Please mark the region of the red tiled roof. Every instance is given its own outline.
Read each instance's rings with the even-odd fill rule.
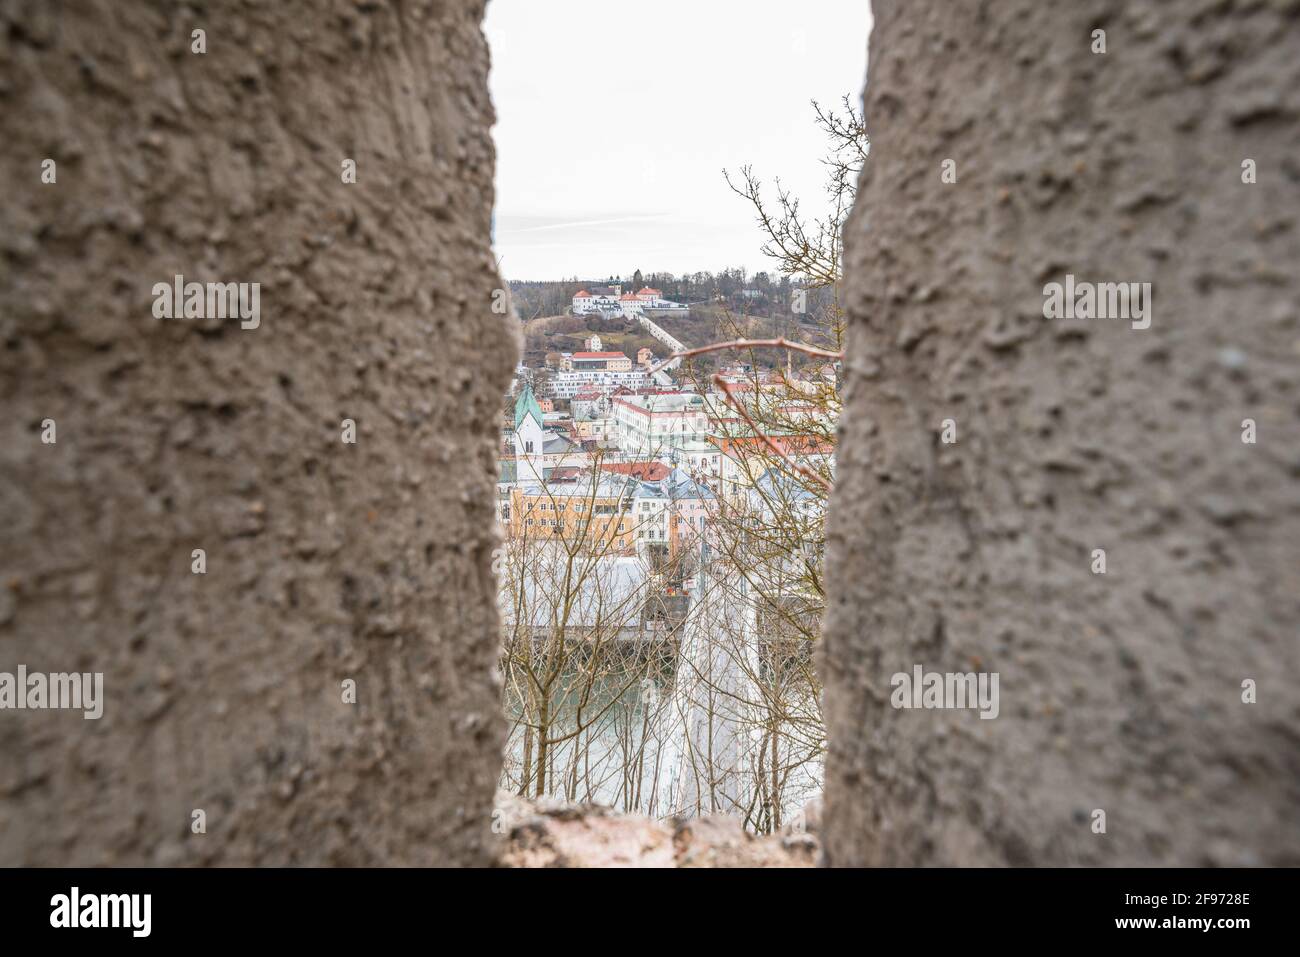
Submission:
[[[716,445],[726,454],[733,455],[756,452],[763,456],[769,454],[769,440],[784,454],[820,455],[833,453],[835,447],[834,442],[817,436],[807,435],[777,435],[764,438],[752,434],[741,436],[710,436],[709,441]]]
[[[585,289],[581,290],[575,294],[574,298],[585,297],[590,297],[591,294]]]
[[[624,353],[618,352],[610,352],[581,352],[573,353],[572,358],[577,359],[624,358],[628,358]]]
[[[644,461],[640,462],[618,463],[602,463],[601,469],[619,474],[630,475],[644,481],[658,481],[666,477],[672,470],[670,466],[658,461]]]

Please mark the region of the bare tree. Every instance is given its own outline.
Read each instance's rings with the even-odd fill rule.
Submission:
[[[825,597],[822,569],[825,506],[832,486],[835,430],[841,408],[838,367],[844,348],[844,315],[839,299],[842,259],[842,228],[856,194],[856,182],[869,149],[861,115],[845,96],[841,113],[813,104],[818,125],[828,137],[828,212],[821,218],[804,216],[799,200],[777,182],[775,204],[765,198],[762,183],[747,165],[736,180],[724,171],[729,187],[753,206],[764,240],[763,251],[791,284],[789,324],[768,323],[780,336],[752,339],[752,318],[724,311],[720,324],[724,341],[674,354],[699,389],[713,389],[723,410],[715,419],[715,438],[726,454],[719,484],[720,498],[707,545],[713,550],[695,602],[689,643],[678,679],[678,700],[692,703],[708,720],[703,732],[687,720],[686,755],[691,773],[678,790],[679,810],[739,812],[755,831],[773,831],[819,787],[825,734],[811,650],[818,635]],[[747,360],[739,369],[700,378],[693,357],[728,350]],[[770,349],[785,353],[783,366],[762,364]]]
[[[571,483],[542,483],[511,506],[528,510],[512,516],[498,571],[504,632],[501,660],[506,713],[511,726],[502,786],[522,794],[619,805],[625,809],[654,813],[662,749],[669,735],[659,689],[671,681],[685,602],[674,586],[678,561],[660,550],[630,546],[649,519],[632,511],[638,478],[604,471],[599,455]]]

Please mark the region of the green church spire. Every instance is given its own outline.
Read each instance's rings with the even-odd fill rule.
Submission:
[[[531,412],[536,423],[541,426],[543,419],[543,413],[533,393],[530,383],[525,383],[516,401],[514,416],[515,429],[517,430],[525,416]]]

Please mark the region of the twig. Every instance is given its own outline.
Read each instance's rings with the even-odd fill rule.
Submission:
[[[780,337],[775,339],[738,339],[691,349],[674,353],[648,371],[647,375],[653,375],[675,360],[711,352],[734,348],[750,348],[763,347],[784,348],[818,357],[840,360],[844,357],[844,352],[820,349]]]
[[[738,411],[750,428],[779,459],[806,478],[819,484],[829,493],[833,487],[829,481],[805,466],[796,462],[780,449],[770,437],[760,429],[740,402],[732,397],[732,384],[725,381],[719,373],[713,376],[713,384],[722,390],[728,404]]]

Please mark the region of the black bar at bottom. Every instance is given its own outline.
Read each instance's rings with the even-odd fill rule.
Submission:
[[[9,869],[0,871],[0,923],[7,944],[29,941],[138,946],[150,942],[215,944],[265,942],[337,946],[413,940],[440,947],[546,945],[578,949],[639,941],[676,950],[701,938],[733,945],[749,939],[766,948],[785,938],[816,950],[847,931],[864,947],[886,938],[920,943],[1029,941],[1126,940],[1142,944],[1203,940],[1221,947],[1284,931],[1296,874],[1289,870],[1114,869],[966,870],[699,870],[695,871],[271,869]]]

